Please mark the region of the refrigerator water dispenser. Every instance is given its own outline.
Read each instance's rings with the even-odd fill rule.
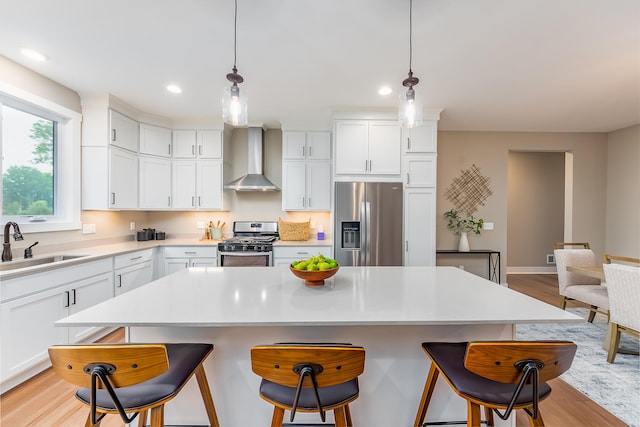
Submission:
[[[353,222],[342,222],[342,249],[360,249],[360,221],[355,221]]]

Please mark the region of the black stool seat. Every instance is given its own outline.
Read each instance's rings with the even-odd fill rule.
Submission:
[[[181,344],[169,344],[165,344],[170,369],[164,373],[144,382],[131,386],[118,388],[116,393],[120,402],[127,412],[146,407],[167,400],[176,395],[181,388],[193,373],[196,368],[213,348],[212,344],[191,343]],[[115,411],[117,408],[106,389],[97,389],[96,394],[96,407],[104,410]],[[79,388],[76,393],[76,397],[87,405],[90,404],[91,388]]]
[[[423,348],[441,369],[441,372],[459,393],[479,401],[507,406],[513,397],[517,384],[507,384],[489,380],[468,370],[464,366],[464,359],[468,343],[464,343],[423,343]],[[516,405],[530,404],[533,400],[533,384],[525,384],[521,392],[516,399]],[[538,398],[543,400],[551,391],[551,387],[545,382],[538,384]]]
[[[355,399],[359,394],[358,378],[333,386],[318,388],[318,394],[323,405],[330,407],[343,405]],[[268,399],[289,407],[293,407],[297,388],[285,386],[263,379],[260,386],[259,393]],[[317,409],[317,403],[313,388],[302,388],[300,394],[298,404],[298,408],[311,411]]]

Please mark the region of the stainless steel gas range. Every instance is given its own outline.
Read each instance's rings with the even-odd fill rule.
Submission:
[[[233,237],[225,241],[218,244],[218,266],[273,266],[273,242],[279,238],[277,221],[235,221],[233,224]]]

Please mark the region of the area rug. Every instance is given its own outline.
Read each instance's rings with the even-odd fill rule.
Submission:
[[[571,369],[562,375],[562,379],[623,421],[633,427],[640,427],[640,356],[617,354],[613,365],[607,362],[607,353],[603,348],[607,325],[605,316],[598,315],[593,323],[565,324],[527,324],[517,325],[516,334],[518,340],[570,340],[579,345]],[[640,341],[626,334],[621,334],[621,347],[638,351]],[[568,309],[586,319],[588,311],[585,309]]]

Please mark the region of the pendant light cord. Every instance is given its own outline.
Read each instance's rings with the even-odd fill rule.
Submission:
[[[235,0],[234,13],[234,68],[236,68],[237,50],[237,0]]]
[[[412,19],[412,4],[413,0],[410,0],[410,11],[409,20],[410,38],[409,42],[410,50],[410,60],[409,69],[411,72],[412,68]]]

